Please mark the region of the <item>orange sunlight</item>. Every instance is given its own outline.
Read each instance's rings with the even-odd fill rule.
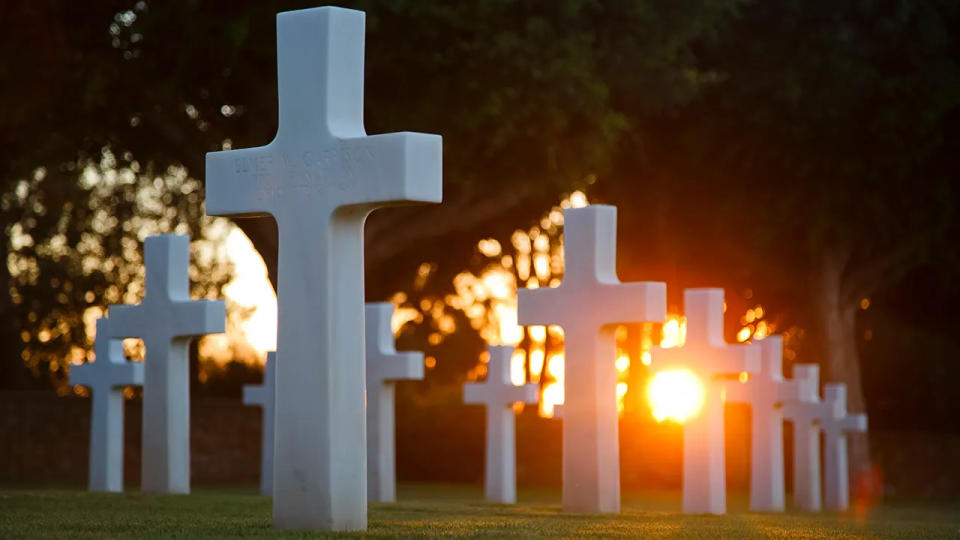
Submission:
[[[671,420],[682,423],[698,414],[703,405],[704,397],[704,389],[698,377],[688,370],[671,370],[658,373],[651,380],[647,389],[647,396],[650,403],[653,416],[657,421]]]

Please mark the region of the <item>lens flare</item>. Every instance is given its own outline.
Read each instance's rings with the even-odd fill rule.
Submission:
[[[654,418],[659,422],[669,419],[681,423],[696,415],[702,407],[704,399],[704,389],[699,379],[690,370],[671,370],[658,373],[651,380],[647,389],[647,396]]]

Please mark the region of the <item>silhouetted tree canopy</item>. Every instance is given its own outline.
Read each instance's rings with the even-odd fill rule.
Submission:
[[[745,291],[783,315],[782,325],[804,328],[801,362],[823,362],[826,377],[851,384],[851,409],[866,407],[860,383],[862,299],[886,295],[893,306],[900,290],[924,281],[948,283],[957,265],[950,239],[957,229],[957,107],[960,96],[956,4],[945,1],[769,1],[570,0],[534,3],[508,0],[455,3],[373,0],[342,3],[367,11],[366,121],[368,133],[414,130],[444,135],[444,204],[432,207],[394,209],[374,214],[367,227],[368,297],[378,300],[405,284],[420,261],[437,262],[433,286],[444,287],[469,259],[480,236],[503,237],[556,202],[558,193],[591,183],[591,195],[620,206],[622,279],[666,279],[676,304],[684,286],[717,285]],[[296,2],[104,2],[92,3],[41,1],[0,6],[0,98],[0,178],[7,193],[43,166],[48,185],[69,186],[80,164],[98,160],[106,147],[126,166],[132,161],[156,171],[182,165],[193,177],[202,177],[205,151],[265,144],[276,130],[275,12],[307,6]],[[276,237],[269,220],[240,220],[274,274]],[[1,218],[7,231],[23,217],[5,212]],[[7,320],[17,316],[4,298],[0,311]],[[64,201],[50,199],[54,216]],[[950,365],[939,344],[940,365]],[[85,195],[63,188],[71,200]],[[904,368],[888,362],[892,374]]]

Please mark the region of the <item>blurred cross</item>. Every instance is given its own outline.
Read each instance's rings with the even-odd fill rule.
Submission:
[[[818,424],[830,411],[819,398],[819,366],[815,364],[796,364],[793,368],[794,380],[798,386],[796,399],[785,400],[783,408],[784,417],[793,423],[794,431],[794,505],[801,510],[810,511],[818,511],[822,509],[821,486],[820,438],[820,429]]]
[[[782,375],[782,337],[770,336],[760,342],[761,354],[761,370],[759,374],[751,376],[744,382],[731,382],[726,388],[726,400],[730,402],[749,404],[751,409],[750,509],[754,511],[783,511],[785,507],[783,427],[782,402],[787,399],[797,399],[797,385],[795,381],[785,380]]]
[[[406,133],[366,136],[363,124],[364,13],[351,10],[327,7],[280,13],[277,17],[279,125],[275,139],[265,146],[206,154],[206,211],[213,215],[275,217],[279,231],[278,272],[278,357],[284,365],[277,375],[276,467],[274,506],[275,525],[286,528],[347,530],[367,528],[366,454],[358,449],[365,437],[364,389],[363,222],[374,208],[416,202],[441,201],[441,137],[434,135]]]
[[[111,336],[115,338],[141,338],[146,348],[143,404],[141,482],[143,491],[162,493],[190,493],[189,422],[189,343],[194,337],[225,331],[225,305],[223,301],[191,300],[189,292],[189,237],[184,235],[158,235],[146,238],[144,250],[145,278],[145,296],[139,305],[113,305],[109,307]]]
[[[260,406],[262,410],[261,456],[260,491],[262,495],[272,496],[273,490],[274,448],[275,404],[275,390],[276,352],[268,352],[264,370],[263,383],[259,385],[244,385],[242,401],[245,405]]]
[[[564,276],[560,285],[554,288],[522,289],[518,290],[518,321],[524,325],[560,325],[564,331],[565,363],[563,441],[563,510],[570,512],[620,512],[618,416],[616,400],[615,325],[621,323],[664,322],[666,314],[666,287],[664,283],[646,282],[620,283],[616,274],[616,208],[612,206],[594,205],[564,211]]]
[[[101,318],[96,321],[96,334],[94,347],[95,361],[71,367],[70,372],[70,384],[89,387],[92,395],[88,485],[90,491],[122,492],[123,488],[123,464],[124,428],[123,387],[143,385],[144,374],[143,363],[126,361],[122,341],[111,338],[108,318]]]
[[[394,397],[395,393],[395,382],[399,380],[421,380],[424,376],[423,354],[419,352],[396,352],[391,324],[394,307],[391,303],[368,303],[365,308],[366,330],[365,335],[366,345],[367,432],[368,500],[379,502],[394,502],[396,498]]]
[[[684,422],[683,451],[683,513],[722,514],[726,512],[724,409],[723,378],[738,375],[743,372],[758,374],[760,367],[760,346],[755,344],[728,346],[723,338],[724,289],[685,289],[684,294],[684,309],[687,322],[686,340],[683,346],[674,348],[657,348],[653,354],[653,366],[658,372],[680,367],[690,369],[702,380],[705,392],[702,412]]]
[[[514,403],[528,403],[533,404],[538,402],[538,386],[535,384],[513,385],[510,375],[511,358],[515,349],[511,346],[488,346],[489,362],[487,368],[487,378],[485,383],[469,383],[464,385],[463,398],[465,404],[482,404],[486,406],[486,432],[485,495],[486,501],[511,504],[516,502],[515,420],[513,407]]]
[[[824,386],[825,404],[831,411],[819,422],[824,434],[825,452],[824,450],[825,470],[824,503],[827,510],[839,511],[848,510],[850,493],[849,482],[848,451],[846,432],[867,432],[867,416],[863,414],[847,414],[847,386],[842,383],[829,383]]]

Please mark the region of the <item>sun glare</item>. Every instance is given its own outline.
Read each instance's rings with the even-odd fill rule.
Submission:
[[[696,415],[702,407],[704,398],[704,391],[700,381],[690,370],[672,370],[658,373],[651,379],[647,391],[647,395],[654,418],[659,422],[669,419],[679,423],[682,423]]]

